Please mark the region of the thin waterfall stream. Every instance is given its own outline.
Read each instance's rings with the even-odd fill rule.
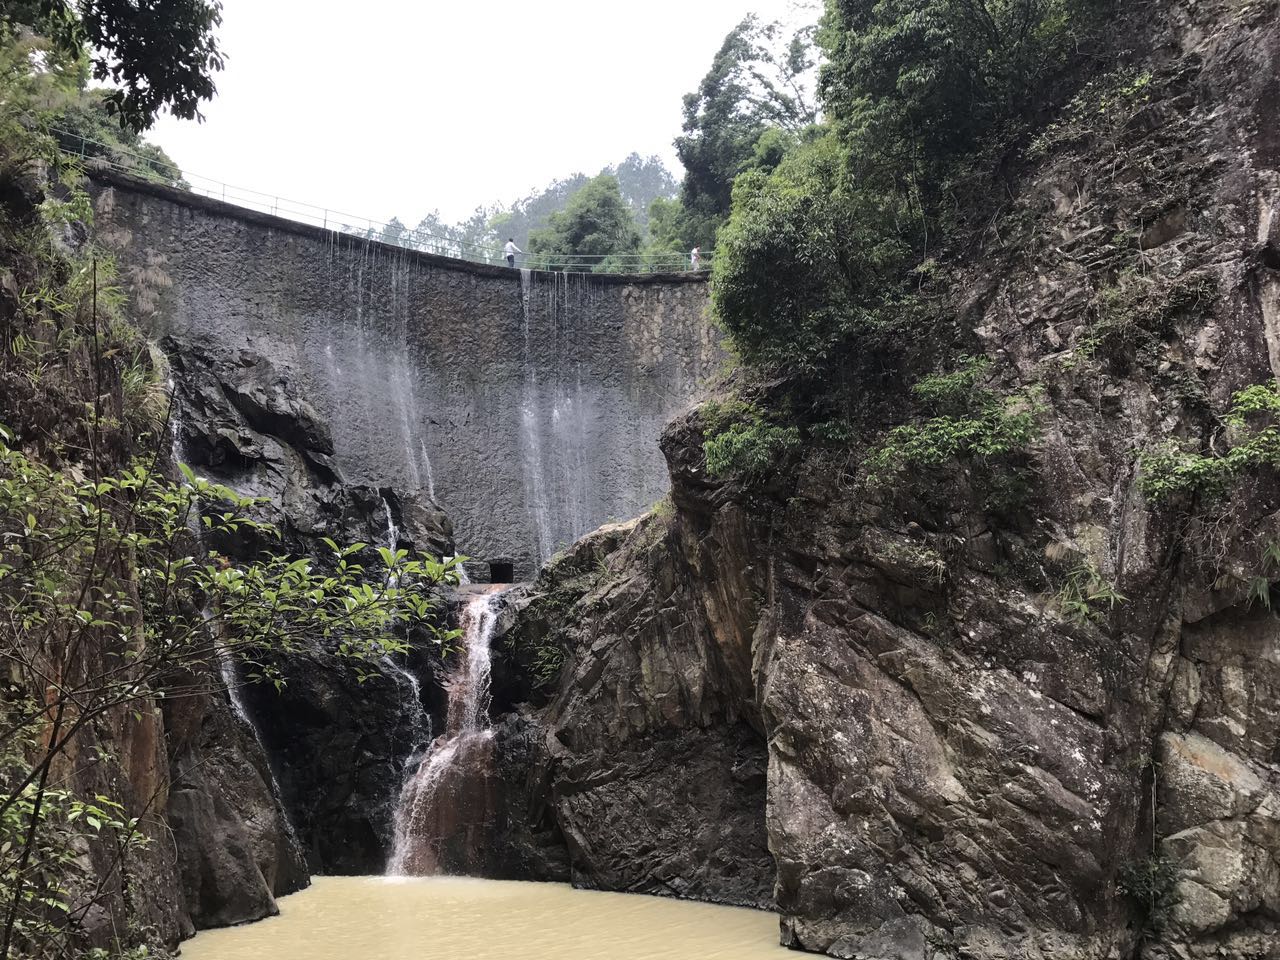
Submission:
[[[531,515],[537,538],[535,561],[539,566],[549,558],[553,551],[551,520],[538,400],[539,394],[537,377],[534,369],[530,325],[530,299],[532,291],[532,271],[523,268],[520,273],[521,291],[523,347],[522,362],[524,373],[521,394],[521,441],[525,498],[528,511]]]
[[[446,731],[433,742],[403,786],[394,820],[394,847],[386,872],[393,876],[420,876],[455,872],[470,866],[492,812],[491,779],[493,731],[489,724],[491,644],[500,611],[498,594],[504,586],[468,587],[468,598],[459,617],[464,640],[458,661],[445,680],[447,699]]]

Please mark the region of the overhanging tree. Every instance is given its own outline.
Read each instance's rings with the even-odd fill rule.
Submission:
[[[775,167],[780,158],[776,148],[786,141],[798,141],[817,118],[817,111],[808,87],[817,60],[813,45],[814,27],[805,28],[788,35],[779,23],[761,23],[754,15],[747,17],[728,34],[696,92],[685,95],[683,134],[674,142],[685,172],[680,196],[686,215],[683,243],[711,246],[715,231],[730,213],[734,178],[748,169],[760,169],[757,158]],[[758,143],[766,135],[772,142],[758,152]]]
[[[93,78],[114,85],[105,95],[106,104],[123,125],[137,131],[148,129],[162,108],[183,119],[200,118],[199,106],[215,95],[214,75],[225,66],[215,33],[223,15],[220,0],[5,0],[0,5],[0,20],[9,26],[24,25],[49,38],[63,56],[88,59]]]

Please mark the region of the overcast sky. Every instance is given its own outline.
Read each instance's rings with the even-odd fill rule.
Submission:
[[[597,170],[631,153],[658,154],[679,174],[671,142],[681,127],[681,96],[696,87],[724,36],[748,11],[772,20],[788,16],[792,0],[649,0],[614,4],[605,0],[360,0],[225,0],[221,44],[229,59],[203,124],[163,117],[149,135],[191,173],[376,220],[397,216],[411,225],[435,207],[449,220],[461,219],[480,203],[509,202],[558,177]]]

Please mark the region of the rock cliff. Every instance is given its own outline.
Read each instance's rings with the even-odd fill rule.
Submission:
[[[238,717],[219,673],[194,656],[181,670],[158,670],[146,698],[124,696],[102,708],[94,691],[122,673],[120,637],[88,630],[75,645],[63,638],[48,648],[50,661],[66,667],[65,684],[81,714],[71,737],[62,726],[65,747],[51,755],[49,784],[87,802],[112,802],[122,818],[137,818],[135,843],[122,823],[86,830],[73,850],[74,868],[53,880],[69,893],[68,923],[74,955],[115,944],[174,945],[200,927],[247,922],[277,913],[275,898],[302,888],[310,881],[300,851],[273,790],[270,765],[250,726]],[[47,188],[38,171],[25,165],[17,177],[6,152],[0,192],[0,323],[5,331],[4,363],[0,365],[0,416],[9,442],[26,460],[82,479],[93,471],[122,471],[135,457],[175,474],[166,442],[154,445],[155,433],[131,432],[149,413],[130,408],[122,355],[141,340],[128,323],[92,335],[104,355],[93,358],[83,345],[85,312],[67,278],[100,268],[90,257],[81,224],[53,238],[37,212]],[[3,704],[6,727],[4,789],[7,800],[13,773],[23,774],[39,740],[26,743],[23,724],[8,725],[32,703],[59,690],[60,682],[39,671],[47,661],[33,651],[36,620],[6,630]],[[33,291],[62,307],[56,332],[32,305]],[[6,496],[23,488],[13,461],[5,461]],[[56,814],[46,814],[44,842],[57,849]],[[13,502],[6,500],[5,544],[13,537]],[[8,872],[18,856],[10,832],[6,841]],[[133,373],[153,374],[143,349]],[[150,611],[136,611],[132,626],[141,634]],[[30,357],[43,364],[42,375],[31,375]],[[115,561],[130,575],[128,557]]]
[[[1275,3],[1152,4],[1144,44],[1127,68],[1082,92],[1078,111],[1046,134],[1044,154],[977,253],[944,264],[957,342],[990,361],[992,387],[1008,394],[1031,390],[1039,439],[1003,482],[963,461],[877,484],[863,467],[872,442],[797,451],[763,482],[709,477],[699,415],[676,422],[663,437],[673,498],[632,529],[597,533],[543,571],[509,640],[531,667],[551,664],[548,693],[533,698],[546,740],[526,769],[527,797],[565,836],[575,879],[593,885],[755,903],[776,899],[785,944],[845,958],[1280,957],[1280,622],[1271,611],[1274,574],[1266,549],[1280,539],[1280,488],[1273,465],[1247,471],[1223,499],[1158,500],[1144,484],[1144,456],[1174,437],[1213,457],[1230,447],[1221,420],[1235,392],[1280,376],[1280,146],[1272,113],[1280,99],[1280,24]]]

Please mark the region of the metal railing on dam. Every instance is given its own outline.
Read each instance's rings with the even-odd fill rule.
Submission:
[[[506,261],[502,246],[440,235],[421,229],[354,215],[234,185],[174,167],[170,168],[153,158],[55,127],[50,132],[59,142],[64,152],[79,158],[89,176],[105,172],[154,181],[176,189],[250,210],[335,232],[439,256],[492,265],[504,265]],[[522,253],[517,258],[517,267],[554,272],[632,274],[690,272],[709,272],[714,252],[702,251],[696,268],[685,253],[635,253],[600,255],[580,254],[550,256]],[[141,176],[140,169],[148,170],[152,176]]]

